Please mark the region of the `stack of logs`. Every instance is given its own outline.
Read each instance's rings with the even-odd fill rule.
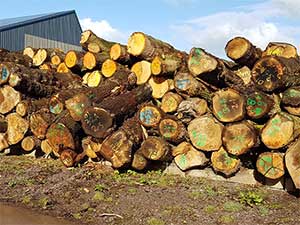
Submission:
[[[84,52],[70,51],[66,54],[58,49],[35,49],[28,47],[22,52],[9,52],[3,49],[0,52],[0,111],[1,115],[0,130],[0,150],[8,149],[12,152],[21,153],[36,150],[48,155],[59,157],[66,166],[73,166],[87,158],[98,160],[104,159],[110,161],[114,168],[132,168],[136,170],[146,170],[155,162],[169,162],[173,160],[180,169],[184,171],[194,167],[212,167],[214,171],[228,177],[234,175],[241,166],[255,168],[258,173],[267,179],[278,180],[285,175],[291,177],[296,187],[300,188],[300,92],[300,61],[295,47],[287,43],[271,42],[263,52],[244,37],[236,37],[229,41],[224,49],[231,62],[212,55],[201,48],[192,48],[189,54],[141,32],[135,32],[129,38],[127,46],[104,40],[89,30],[82,33],[81,44]]]

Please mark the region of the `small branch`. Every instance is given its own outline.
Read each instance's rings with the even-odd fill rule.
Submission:
[[[115,216],[122,219],[124,218],[120,215],[111,213],[103,213],[99,215],[100,217],[111,216]]]

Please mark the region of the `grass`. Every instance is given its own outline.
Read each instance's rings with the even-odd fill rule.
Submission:
[[[204,208],[204,212],[211,214],[217,211],[217,207],[212,205],[209,205]]]
[[[228,212],[237,212],[242,210],[243,209],[243,205],[241,203],[233,201],[227,201],[229,202],[225,202],[223,206],[223,209]]]
[[[165,222],[163,220],[153,217],[152,217],[148,219],[147,222],[148,225],[165,225]]]
[[[255,205],[260,205],[264,203],[264,198],[262,194],[258,192],[252,191],[241,191],[239,194],[239,199],[240,203],[253,207]]]
[[[232,223],[235,221],[235,217],[231,215],[223,215],[218,218],[218,222],[221,223],[225,224]]]

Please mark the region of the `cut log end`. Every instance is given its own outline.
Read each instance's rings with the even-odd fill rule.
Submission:
[[[35,54],[32,59],[33,61],[33,65],[37,67],[44,63],[45,60],[47,59],[48,55],[47,51],[44,49],[39,49]]]
[[[158,56],[156,56],[151,63],[151,70],[153,75],[160,75],[162,71],[162,67],[161,69],[162,65],[161,58]]]
[[[57,72],[60,73],[68,73],[70,70],[69,69],[64,62],[63,62],[59,64],[57,68]]]
[[[49,106],[50,112],[57,115],[61,113],[64,109],[64,102],[62,101],[61,100],[57,95],[55,95],[51,97],[49,102]]]
[[[143,126],[148,127],[157,127],[162,117],[162,114],[160,110],[155,106],[149,105],[148,105],[141,107],[141,108],[138,112],[138,117],[139,121]]]
[[[242,37],[236,37],[228,42],[225,49],[226,52],[228,57],[235,61],[236,60],[237,60],[244,56],[250,48],[251,47],[249,41],[246,39]]]
[[[155,76],[157,77],[152,77],[149,79],[149,83],[152,89],[152,97],[156,99],[159,99],[163,97],[169,90],[169,83],[167,79],[163,77],[159,77]]]
[[[120,57],[122,53],[121,45],[117,43],[113,45],[110,50],[110,55],[111,59],[117,61]]]
[[[77,64],[78,60],[79,60],[75,51],[71,50],[69,51],[68,51],[65,57],[65,60],[64,61],[66,65],[68,68],[72,68]]]
[[[29,122],[16,113],[11,113],[6,117],[7,121],[7,137],[8,142],[10,145],[19,143],[23,138],[29,127]]]
[[[89,38],[92,33],[90,30],[85,30],[87,31],[82,32],[81,37],[80,44],[83,44],[87,42]]]
[[[30,136],[25,137],[22,141],[21,144],[22,149],[26,151],[30,151],[34,150],[34,149],[36,146],[36,139],[35,141],[34,137]]]
[[[272,179],[278,179],[282,177],[284,175],[285,171],[283,155],[280,153],[270,152],[267,152],[260,154],[257,160],[256,165],[257,171],[267,178]]]
[[[270,42],[263,53],[262,56],[273,55],[280,56],[286,58],[297,58],[298,56],[296,47],[288,43],[274,42]]]
[[[102,75],[100,71],[99,70],[95,70],[90,73],[89,74],[87,77],[86,82],[89,87],[98,87],[100,84],[102,80]]]
[[[3,64],[0,64],[0,72],[1,76],[0,81],[0,85],[7,83],[9,79],[11,72],[10,74],[10,70],[7,65]]]
[[[137,85],[140,85],[146,83],[149,79],[151,75],[151,63],[147,61],[141,61],[136,63],[132,66],[131,71],[134,72],[137,78]]]
[[[145,158],[149,159],[150,160],[155,160],[164,161],[171,152],[170,153],[171,150],[169,145],[166,141],[161,138],[157,137],[148,137],[142,144],[140,150]]]
[[[87,107],[81,119],[82,127],[84,130],[86,134],[91,135],[94,137],[98,138],[102,138],[106,136],[109,129],[110,128],[112,127],[113,123],[113,119],[110,113],[108,112],[104,109],[96,107]]]
[[[131,54],[135,56],[138,56],[144,51],[146,43],[146,38],[144,34],[140,32],[136,32],[132,34],[128,40],[128,46],[127,44],[128,52]]]
[[[58,66],[62,61],[62,59],[57,55],[55,55],[51,57],[51,64],[55,65],[53,66]]]
[[[77,153],[70,149],[65,149],[67,150],[63,150],[60,155],[60,159],[63,164],[67,167],[73,167],[76,162],[75,160],[77,156]]]
[[[183,100],[181,96],[175,93],[169,92],[165,94],[162,99],[161,108],[164,112],[169,113],[176,112],[179,106],[179,105],[182,101]]]
[[[134,154],[133,159],[131,164],[132,168],[133,168],[140,171],[145,169],[146,168],[148,164],[148,160],[138,151]]]
[[[101,71],[102,73],[105,77],[109,77],[113,76],[117,69],[117,63],[114,61],[110,59],[107,59],[102,65]]]
[[[23,55],[27,55],[28,56],[32,59],[35,53],[35,50],[31,47],[26,47],[23,51]]]
[[[0,88],[0,112],[1,114],[5,114],[9,112],[14,109],[17,104],[21,101],[21,94],[13,88],[7,85],[6,85]]]
[[[93,53],[89,52],[88,52],[84,55],[83,59],[83,63],[84,67],[90,70],[91,70],[96,67],[97,62],[96,59],[95,55]]]
[[[162,137],[166,139],[167,140],[178,143],[184,139],[186,133],[184,125],[179,121],[172,118],[165,118],[161,120],[159,124],[159,131]]]
[[[265,116],[270,112],[273,107],[274,103],[274,102],[270,97],[265,94],[261,92],[254,92],[247,96],[246,107],[247,114],[250,118],[255,119],[263,118]]]

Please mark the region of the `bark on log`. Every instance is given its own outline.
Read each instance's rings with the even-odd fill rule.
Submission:
[[[143,155],[146,159],[157,161],[164,161],[169,160],[169,158],[171,151],[170,145],[164,140],[163,139],[158,137],[150,136],[142,143],[140,150]]]
[[[5,116],[0,115],[0,133],[5,133],[7,130],[7,121],[5,117]]]
[[[222,143],[222,135],[223,125],[216,120],[210,115],[205,115],[191,121],[188,126],[188,129],[187,127],[189,137],[194,147],[200,150],[207,151],[215,151],[219,149],[221,147]]]
[[[13,110],[16,105],[21,101],[21,94],[13,88],[7,85],[6,85],[0,88],[0,112],[1,114],[5,114]]]
[[[53,123],[54,119],[54,114],[50,113],[48,109],[47,108],[43,108],[31,114],[29,119],[30,129],[31,131],[34,135],[35,136],[40,139],[44,139],[45,138],[48,127]]]
[[[135,152],[133,158],[131,165],[132,168],[139,171],[146,169],[147,166],[149,162],[148,161],[143,155],[140,150],[139,152],[139,150]]]
[[[281,103],[284,105],[291,106],[300,106],[300,86],[294,86],[289,88],[282,93]]]
[[[151,73],[151,63],[150,63],[147,61],[143,60],[143,61],[138,62],[133,65],[131,69],[132,72],[136,75],[137,79],[136,84],[139,85],[144,84],[150,79]]]
[[[211,95],[212,95],[206,86],[200,82],[194,77],[190,74],[186,72],[177,72],[174,78],[175,88],[179,93],[187,94],[188,96],[193,97],[197,96],[203,98],[209,102],[211,102]]]
[[[94,53],[105,52],[110,52],[111,47],[116,43],[112,42],[103,39],[99,37],[94,33],[90,30],[86,30],[81,34],[81,38],[80,43],[84,50],[89,51]]]
[[[38,111],[38,110],[43,108],[47,108],[49,103],[49,99],[47,98],[40,98],[42,99],[37,99],[23,100],[18,103],[16,107],[16,113],[23,117],[27,115],[31,115],[34,112]]]
[[[233,122],[238,121],[243,119],[245,114],[245,98],[238,92],[232,89],[226,89],[215,92],[212,100],[212,111],[215,117],[222,122]]]
[[[234,71],[235,74],[241,78],[246,86],[251,84],[252,83],[251,76],[252,78],[251,71],[247,66],[242,66],[244,67],[240,68],[239,69]]]
[[[291,44],[287,43],[279,42],[270,42],[264,51],[263,50],[262,56],[272,55],[279,56],[286,58],[298,58],[297,50],[295,46]]]
[[[97,140],[93,140],[95,139],[91,136],[86,136],[88,137],[83,138],[81,144],[83,150],[88,157],[94,159],[94,158],[98,158],[98,155],[97,155],[100,151],[102,143],[103,142],[101,142]]]
[[[224,175],[226,176],[224,177],[229,177],[233,175],[239,170],[240,166],[240,159],[239,159],[235,156],[231,155],[222,147],[217,151],[213,152],[211,156],[211,161],[214,171],[215,171]]]
[[[109,134],[114,124],[118,124],[123,122],[124,118],[129,117],[135,112],[138,105],[149,100],[151,96],[151,88],[147,85],[143,85],[123,94],[116,96],[112,96],[105,99],[99,104],[93,107],[88,107],[85,111],[81,120],[82,126],[86,134],[91,135],[97,138],[103,138]]]
[[[272,179],[278,179],[282,177],[284,175],[285,171],[283,154],[282,153],[272,152],[263,152],[265,153],[261,153],[258,158],[256,163],[257,171],[267,178]]]
[[[165,113],[172,113],[176,112],[180,104],[183,100],[181,96],[178,94],[172,92],[168,92],[162,97],[161,108]]]
[[[175,158],[174,159],[175,163],[181,170],[185,171],[192,168],[197,167],[203,167],[207,165],[209,161],[209,160],[205,155],[204,153],[195,149],[192,145],[187,142],[182,142],[172,150],[172,154]]]
[[[256,61],[261,57],[262,53],[261,49],[258,48],[253,45],[250,41],[245,38],[241,37],[235,37],[226,44],[225,50],[228,57],[239,64],[242,65],[249,66],[247,67],[252,68]]]
[[[296,188],[300,189],[300,139],[297,140],[297,141],[290,146],[285,154],[285,165],[291,177]]]
[[[291,86],[295,86],[300,85],[300,61],[295,58],[285,58],[277,56],[265,56],[256,62],[252,70],[252,78],[257,87],[262,90],[268,92],[275,91],[273,90],[287,88]]]
[[[7,138],[7,133],[0,133],[0,152],[4,150],[5,149],[9,148],[8,137]]]
[[[228,152],[233,155],[239,155],[243,154],[247,152],[253,147],[257,144],[257,134],[255,128],[249,123],[245,121],[244,122],[240,122],[232,124],[229,124],[224,127],[222,135],[222,139],[223,145]]]
[[[29,122],[28,121],[24,119],[16,113],[11,113],[6,116],[7,121],[7,140],[10,146],[18,143],[23,139],[25,134],[28,130],[29,126]]]

